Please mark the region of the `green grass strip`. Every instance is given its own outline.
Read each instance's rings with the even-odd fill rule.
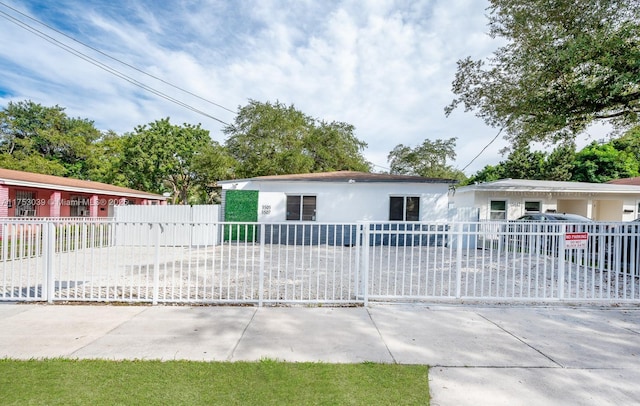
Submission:
[[[54,359],[25,361],[2,359],[0,363],[0,404],[5,405],[388,405],[429,405],[428,370],[427,366],[367,363],[357,364],[289,363],[267,360],[256,362],[127,361],[79,360]]]

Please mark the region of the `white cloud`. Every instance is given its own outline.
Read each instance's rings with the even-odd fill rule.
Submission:
[[[457,137],[458,167],[463,168],[493,137],[496,132],[469,113],[456,112],[446,119],[443,110],[453,97],[450,88],[458,59],[471,55],[476,58],[487,56],[497,46],[486,34],[485,1],[470,0],[378,1],[254,1],[146,2],[134,3],[117,1],[97,7],[94,1],[66,0],[58,4],[64,15],[38,12],[37,2],[15,2],[15,6],[85,42],[162,79],[229,108],[234,109],[252,99],[293,104],[306,114],[320,119],[343,121],[355,125],[357,137],[370,144],[365,154],[375,164],[385,167],[387,154],[397,144],[417,145],[425,139]],[[31,99],[44,105],[61,105],[70,115],[91,119],[101,128],[123,132],[167,116],[177,123],[202,123],[217,141],[222,141],[221,124],[148,93],[57,48],[5,21],[0,27],[0,36],[14,39],[11,44],[0,44],[0,101]],[[194,107],[230,123],[235,118],[233,114],[154,80],[67,40],[70,44],[126,74]],[[470,174],[488,163],[496,164],[501,158],[496,152],[502,147],[497,142],[466,171]]]

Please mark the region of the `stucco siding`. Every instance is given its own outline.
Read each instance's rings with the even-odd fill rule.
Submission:
[[[342,223],[358,221],[388,221],[389,217],[390,196],[420,196],[420,220],[425,221],[437,221],[446,220],[448,205],[448,184],[408,183],[345,183],[317,182],[288,182],[246,181],[233,186],[238,189],[253,190],[259,190],[259,199],[258,216],[260,222],[277,222],[286,220],[286,195],[309,195],[316,196],[316,222],[331,222]]]
[[[630,221],[639,216],[638,209],[638,198],[629,195],[617,194],[600,195],[594,192],[590,195],[547,193],[524,192],[476,191],[455,192],[450,199],[456,208],[469,207],[477,207],[480,212],[480,219],[486,220],[490,218],[490,201],[495,200],[504,200],[507,204],[507,219],[513,220],[525,214],[525,202],[540,202],[540,212],[562,212],[578,214],[600,221]]]

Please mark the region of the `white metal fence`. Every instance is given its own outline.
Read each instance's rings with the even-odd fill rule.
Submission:
[[[553,301],[640,302],[640,223],[615,223],[553,224],[506,222],[386,223],[325,224],[317,223],[293,223],[149,222],[73,219],[35,219],[31,220],[5,220],[0,223],[0,301],[85,301],[175,303],[289,304],[296,303],[359,304],[377,301],[477,300],[547,302]],[[179,241],[171,236],[190,233],[195,229],[200,238]],[[567,234],[584,240],[567,242]]]

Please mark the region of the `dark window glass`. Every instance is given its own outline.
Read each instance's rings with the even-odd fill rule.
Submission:
[[[316,207],[316,196],[303,196],[302,215],[302,221],[315,221]]]
[[[525,201],[525,213],[539,213],[541,210],[541,202],[537,201]]]
[[[401,197],[393,196],[390,199],[389,221],[419,221],[420,209],[420,198],[416,196]]]
[[[287,198],[287,207],[286,220],[316,221],[316,196],[289,195]]]
[[[491,210],[494,211],[506,211],[506,201],[497,201],[493,200],[490,204],[491,206]]]
[[[287,207],[286,220],[300,220],[300,212],[301,196],[287,196]]]
[[[419,197],[406,197],[406,221],[419,221],[419,204],[420,200]]]
[[[16,191],[16,203],[15,216],[18,217],[32,216],[32,217],[36,215],[36,208],[35,204],[36,200],[36,196],[34,192],[20,191]]]
[[[404,209],[404,197],[390,197],[390,206],[389,221],[404,221],[403,215]]]
[[[90,202],[88,197],[80,196],[72,196],[70,200],[70,217],[84,217],[89,216],[89,204]]]
[[[506,220],[506,201],[498,201],[492,200],[490,203],[490,220]]]

